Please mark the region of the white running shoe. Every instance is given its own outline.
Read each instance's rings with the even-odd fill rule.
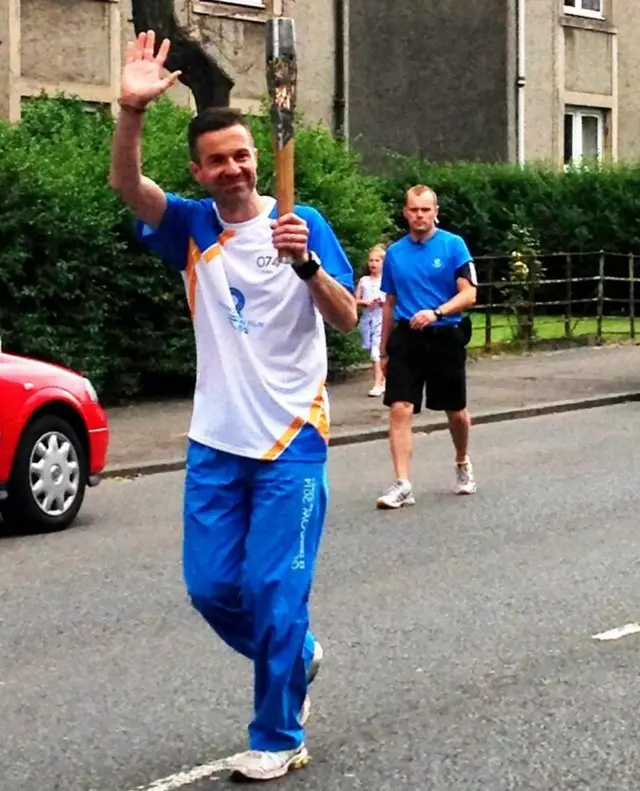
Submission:
[[[477,490],[477,484],[474,477],[473,467],[471,461],[467,458],[466,462],[456,464],[456,482],[455,493],[459,495],[467,495],[474,494]]]
[[[303,743],[297,750],[272,752],[264,751],[247,751],[234,757],[231,776],[231,780],[235,782],[250,781],[266,781],[280,778],[290,771],[303,768],[309,763],[310,758],[306,747]],[[314,651],[308,674],[308,684],[310,685],[318,674],[324,653],[321,644],[316,640],[314,646]],[[307,695],[300,715],[300,722],[303,727],[309,717],[311,706],[309,695]]]
[[[402,481],[398,480],[387,489],[377,500],[376,504],[378,509],[396,509],[401,507],[415,505],[415,500],[413,494],[412,487],[409,481]]]
[[[234,757],[230,780],[235,782],[252,781],[266,781],[281,778],[290,771],[303,768],[309,764],[310,757],[304,744],[295,750],[274,752],[260,751],[247,751]]]
[[[323,650],[321,645],[316,639],[314,647],[314,652],[308,675],[308,685],[310,685],[316,677],[323,659]],[[300,716],[300,723],[303,727],[305,725],[309,717],[311,709],[311,702],[309,694],[307,694],[304,701]]]

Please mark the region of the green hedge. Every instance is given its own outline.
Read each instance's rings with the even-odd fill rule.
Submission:
[[[3,219],[0,249],[0,330],[5,349],[63,363],[90,375],[105,400],[175,392],[190,388],[194,370],[193,336],[180,278],[134,240],[132,217],[108,188],[109,157],[113,122],[109,114],[88,114],[77,101],[39,99],[28,104],[22,121],[17,125],[0,124],[0,213]],[[379,240],[389,224],[378,181],[360,172],[358,161],[323,129],[308,127],[297,137],[298,200],[313,204],[327,214],[355,266],[360,269],[368,248]],[[146,120],[144,144],[144,171],[167,189],[187,195],[199,195],[188,169],[186,134],[189,113],[166,100],[153,107]],[[259,175],[262,190],[272,189],[272,153],[267,119],[256,117],[253,128],[261,151]],[[345,338],[331,332],[330,365],[336,371],[359,357],[357,332]]]
[[[132,217],[107,187],[113,121],[109,114],[86,113],[79,101],[40,99],[28,102],[20,124],[0,123],[0,324],[3,348],[63,363],[90,375],[105,400],[144,395],[154,396],[191,388],[194,368],[193,338],[180,278],[134,241]],[[296,139],[298,200],[314,204],[328,216],[359,274],[369,247],[383,239],[389,241],[405,231],[400,209],[406,188],[420,182],[433,186],[440,194],[442,226],[463,234],[475,255],[507,253],[514,224],[533,233],[542,252],[600,250],[624,253],[640,251],[640,169],[637,165],[562,173],[542,166],[519,168],[503,165],[459,164],[441,165],[393,156],[378,178],[364,173],[357,155],[348,151],[323,128],[305,126]],[[186,134],[189,113],[164,100],[152,108],[145,123],[144,169],[165,188],[186,195],[199,195],[188,169]],[[330,332],[330,368],[334,373],[362,358],[357,331],[346,337]],[[272,190],[272,147],[266,113],[253,120],[254,133],[261,152],[259,170],[261,190]]]
[[[493,261],[477,260],[478,275],[481,283],[505,281],[510,277],[509,257],[513,250],[511,239],[525,235],[533,239],[543,267],[543,278],[553,282],[538,286],[530,293],[539,306],[537,311],[544,314],[559,314],[565,311],[566,288],[563,280],[567,275],[567,253],[571,259],[573,317],[593,316],[597,310],[596,295],[601,251],[605,251],[605,295],[609,300],[606,307],[611,316],[628,312],[628,254],[640,255],[640,164],[594,167],[561,171],[542,164],[529,165],[523,168],[514,165],[465,163],[439,164],[392,156],[386,164],[386,178],[382,181],[383,195],[398,233],[404,228],[401,213],[404,194],[409,186],[420,182],[431,186],[439,193],[441,226],[463,235],[475,257],[499,257]],[[493,303],[504,303],[507,293],[495,287],[492,292]],[[480,303],[488,292],[481,290],[479,298]]]
[[[539,164],[521,168],[512,165],[467,163],[439,164],[391,156],[386,166],[387,177],[380,180],[383,197],[390,208],[396,228],[402,227],[401,209],[404,192],[412,184],[423,183],[431,186],[439,193],[441,226],[462,234],[470,245],[475,255],[509,254],[507,239],[514,224],[534,230],[543,253],[607,250],[614,253],[626,253],[640,250],[640,165],[632,164],[590,169],[574,169],[564,172]]]

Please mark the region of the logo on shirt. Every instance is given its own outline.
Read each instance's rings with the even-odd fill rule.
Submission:
[[[230,293],[234,303],[234,310],[229,310],[226,304],[224,306],[228,311],[228,318],[231,325],[238,332],[244,334],[248,334],[250,328],[261,327],[265,325],[262,322],[248,321],[243,313],[246,303],[246,298],[243,292],[234,287],[230,287]]]
[[[230,291],[234,304],[234,310],[229,310],[228,316],[231,326],[236,330],[244,334],[248,333],[248,328],[247,323],[242,313],[246,303],[246,299],[244,295],[239,289],[232,287]]]
[[[442,267],[442,260],[439,258],[435,258],[433,262],[433,264],[434,268],[438,269]]]
[[[238,289],[233,286],[230,290],[231,295],[234,301],[235,307],[238,314],[241,314],[244,307],[246,303],[246,299],[243,293]]]

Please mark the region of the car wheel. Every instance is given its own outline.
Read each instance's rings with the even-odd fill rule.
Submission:
[[[9,482],[8,499],[3,502],[3,516],[6,523],[22,532],[50,532],[67,528],[75,519],[84,499],[88,476],[88,465],[85,450],[76,432],[68,421],[56,415],[45,414],[37,418],[26,427],[20,440]]]

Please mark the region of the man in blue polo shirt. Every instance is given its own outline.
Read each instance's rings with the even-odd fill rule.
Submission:
[[[475,304],[477,287],[475,265],[462,237],[437,228],[438,204],[436,193],[429,187],[418,185],[407,191],[404,213],[409,229],[407,235],[389,247],[384,261],[381,290],[386,293],[381,344],[382,362],[386,375],[385,405],[390,407],[390,443],[396,480],[377,500],[377,508],[398,508],[415,503],[411,481],[412,441],[412,415],[421,412],[424,397],[427,409],[446,412],[456,455],[456,494],[472,494],[477,490],[468,450],[470,420],[466,399],[466,341],[461,324],[462,312]]]

